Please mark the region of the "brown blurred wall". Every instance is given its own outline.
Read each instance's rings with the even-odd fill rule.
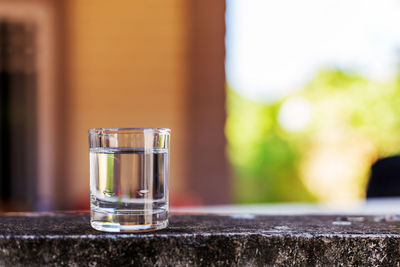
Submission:
[[[187,86],[187,32],[186,28],[187,2],[183,0],[155,1],[143,1],[121,0],[117,1],[95,0],[69,0],[64,2],[66,51],[65,58],[65,80],[67,88],[64,100],[65,109],[64,116],[65,130],[64,141],[66,149],[64,171],[66,181],[64,187],[65,208],[84,208],[88,207],[89,171],[87,129],[97,127],[167,127],[172,129],[170,191],[172,202],[176,201],[173,196],[181,196],[187,194],[187,154],[187,122],[186,111],[188,107],[186,99],[188,95]]]
[[[232,202],[231,195],[232,181],[228,173],[228,166],[225,153],[226,140],[224,130],[226,116],[225,109],[225,69],[224,65],[225,55],[225,47],[224,43],[225,33],[225,1],[221,0],[190,0],[188,28],[190,34],[188,47],[190,52],[188,60],[190,67],[188,85],[190,107],[188,124],[187,125],[190,142],[189,146],[196,153],[190,153],[188,172],[188,180],[189,186],[200,198],[202,204],[222,204]]]
[[[37,137],[37,181],[29,190],[36,198],[30,207],[41,210],[89,208],[89,170],[87,129],[97,127],[167,127],[172,129],[170,190],[170,197],[173,205],[214,204],[230,202],[230,180],[226,164],[224,126],[225,121],[224,24],[225,0],[168,0],[158,1],[120,0],[116,1],[92,0],[0,0],[0,17],[20,21],[29,20],[37,25],[37,74],[38,78],[37,105]]]

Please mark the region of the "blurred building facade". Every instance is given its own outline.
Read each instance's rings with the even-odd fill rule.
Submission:
[[[149,2],[124,0],[113,3],[108,1],[80,0],[57,1],[45,0],[2,0],[0,4],[0,21],[30,21],[36,28],[35,52],[37,75],[36,106],[35,147],[27,149],[34,155],[36,169],[33,174],[12,185],[17,190],[30,180],[28,192],[34,196],[19,207],[9,204],[17,201],[17,195],[2,199],[4,210],[86,209],[89,205],[89,166],[87,132],[88,128],[113,127],[167,127],[172,129],[171,156],[170,195],[173,205],[209,204],[226,203],[230,201],[230,182],[225,154],[224,124],[225,120],[224,26],[224,1],[198,1],[188,2],[180,0]],[[5,185],[11,178],[2,172],[1,180]],[[3,187],[1,192],[15,189]]]

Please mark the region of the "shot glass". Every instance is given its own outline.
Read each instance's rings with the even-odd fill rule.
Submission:
[[[166,228],[168,223],[168,195],[170,130],[165,128],[98,128],[89,130],[90,178],[90,192],[91,226],[95,229],[108,232],[124,232],[149,231]]]

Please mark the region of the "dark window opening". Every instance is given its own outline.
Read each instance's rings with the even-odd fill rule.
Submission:
[[[37,125],[36,98],[37,80],[35,66],[35,25],[31,23],[0,20],[0,209],[25,210],[33,209],[32,204],[35,200],[37,169]]]

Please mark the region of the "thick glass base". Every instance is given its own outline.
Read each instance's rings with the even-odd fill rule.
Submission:
[[[91,210],[91,226],[95,229],[100,231],[111,232],[144,232],[158,230],[166,228],[168,224],[168,212],[164,210],[165,211],[153,213],[135,212],[126,212],[115,214],[110,213],[100,210]]]

